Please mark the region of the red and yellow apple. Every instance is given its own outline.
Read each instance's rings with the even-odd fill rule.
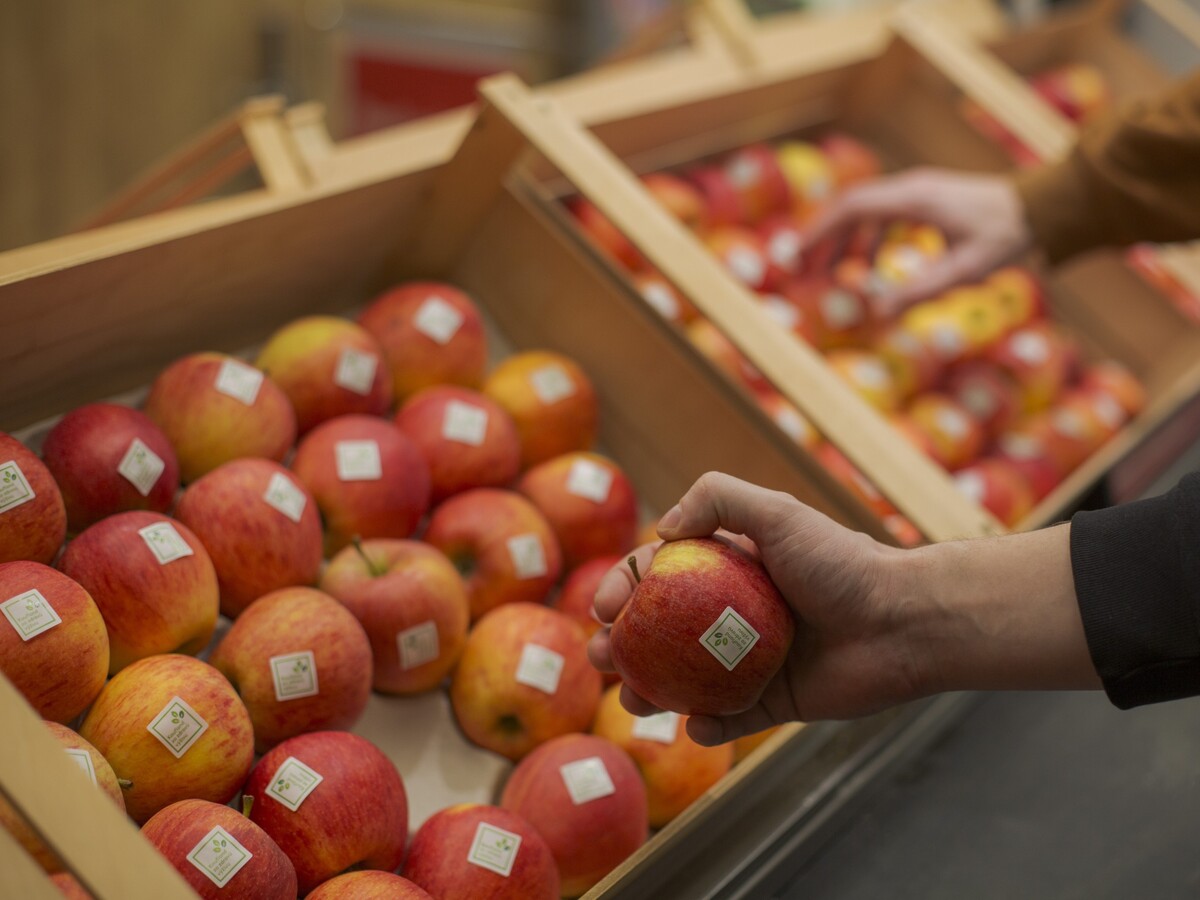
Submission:
[[[641,176],[642,184],[655,199],[689,230],[696,231],[704,225],[705,217],[705,205],[704,198],[694,186],[681,177],[665,172],[654,172]]]
[[[359,870],[341,874],[324,882],[306,896],[304,900],[345,900],[350,897],[356,900],[435,900],[430,894],[410,880],[394,873],[377,870]]]
[[[1007,459],[997,456],[988,456],[980,459],[956,472],[954,476],[955,487],[969,499],[990,511],[997,519],[1007,526],[1012,527],[1031,511],[1035,501],[1033,490],[1017,466]]]
[[[986,438],[983,425],[956,400],[943,392],[929,391],[915,396],[899,416],[920,437],[917,446],[925,451],[938,464],[949,470],[960,468],[977,458],[982,451]]]
[[[11,435],[0,432],[0,563],[22,560],[51,564],[61,548],[67,531],[67,516],[61,491],[47,466],[26,446]]]

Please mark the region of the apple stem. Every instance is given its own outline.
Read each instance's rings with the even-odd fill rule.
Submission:
[[[133,783],[130,779],[118,778],[117,780],[119,787],[123,790],[129,790],[133,788]]]
[[[243,795],[242,802],[242,813],[244,817],[249,818],[254,802],[254,795]]]
[[[636,558],[632,555],[627,558],[627,563],[633,574],[636,582],[640,584],[641,579],[638,568]]]
[[[364,549],[359,535],[354,535],[351,540],[354,547],[367,566],[369,573],[374,577],[379,577],[385,574],[386,570],[378,566],[367,554]]]

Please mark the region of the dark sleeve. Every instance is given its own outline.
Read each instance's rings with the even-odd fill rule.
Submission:
[[[1166,495],[1096,511],[1076,513],[1071,524],[1071,557],[1075,587],[1091,656],[1111,701],[1121,709],[1200,694],[1200,473],[1188,475]]]

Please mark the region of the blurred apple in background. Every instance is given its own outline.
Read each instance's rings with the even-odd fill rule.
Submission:
[[[741,212],[740,221],[750,224],[758,223],[767,216],[788,210],[792,199],[792,189],[774,149],[766,143],[755,143],[738,148],[726,156],[723,162],[723,171],[737,195]]]
[[[882,171],[882,163],[877,154],[863,142],[847,134],[840,132],[833,132],[825,135],[818,141],[818,145],[832,174],[835,185],[840,190],[856,183],[869,180],[879,176]]]
[[[599,412],[597,395],[591,382],[578,364],[562,354],[536,350],[510,355],[492,371],[484,384],[483,392],[506,410],[515,423],[521,442],[521,460],[523,469],[566,452],[591,449],[597,437]]]
[[[48,564],[52,562],[63,544],[67,529],[67,517],[62,494],[47,466],[25,445],[10,435],[0,432],[0,563],[25,560]]]
[[[741,220],[742,210],[738,194],[723,168],[713,165],[691,168],[686,175],[687,180],[695,187],[704,200],[706,229],[737,224]]]
[[[990,511],[997,519],[1011,528],[1032,510],[1035,500],[1033,490],[1018,468],[1004,458],[992,456],[983,458],[957,471],[954,476],[955,487],[967,498]]]
[[[487,340],[480,311],[474,300],[462,290],[441,282],[413,281],[396,286],[375,297],[358,317],[358,323],[374,336],[382,347],[392,381],[394,402],[401,403],[421,388],[444,383],[476,388],[482,383],[487,364]]]
[[[738,282],[755,291],[772,290],[784,282],[785,274],[769,257],[765,243],[756,232],[746,227],[729,225],[710,229],[703,234],[702,239],[707,247]]]
[[[686,326],[685,334],[689,341],[708,359],[735,382],[753,392],[757,392],[771,385],[765,377],[709,319],[700,318],[693,321]]]
[[[106,682],[109,665],[109,642],[102,615],[88,592],[75,581],[42,563],[20,560],[0,564],[0,607],[4,620],[0,622],[0,670],[42,718],[64,723],[72,721],[90,705]]]
[[[558,867],[546,841],[524,817],[510,810],[490,805],[468,803],[455,805],[438,811],[423,823],[413,838],[403,871],[406,876],[441,900],[474,900],[485,897],[491,900],[557,900],[561,895]]]
[[[983,286],[992,290],[998,304],[1005,313],[1010,328],[1018,328],[1047,313],[1048,304],[1044,287],[1036,274],[1027,268],[1016,266],[1008,266],[996,270],[984,279]]]
[[[891,373],[897,395],[903,401],[918,393],[929,390],[943,374],[943,365],[935,352],[914,333],[900,326],[893,326],[882,333],[872,346]]]
[[[432,486],[431,503],[436,505],[452,495],[476,487],[506,487],[516,478],[520,469],[521,444],[515,425],[506,411],[490,398],[470,389],[454,386],[434,386],[416,393],[407,400],[396,415],[395,424],[416,444],[428,466]]]
[[[1039,502],[1061,483],[1063,474],[1046,444],[1045,434],[1014,429],[1001,434],[996,441],[996,455],[1007,462],[1016,469],[1032,490],[1035,503]]]
[[[665,319],[671,323],[684,325],[698,317],[698,311],[692,303],[675,289],[673,285],[660,273],[653,271],[645,271],[631,275],[632,282],[643,299]]]
[[[784,141],[777,146],[775,152],[779,166],[789,186],[794,203],[800,207],[822,203],[830,199],[836,186],[835,173],[825,153],[816,145],[802,141]]]
[[[376,539],[343,549],[330,561],[321,577],[320,587],[338,600],[361,624],[369,640],[373,669],[373,688],[384,693],[407,694],[435,689],[452,669],[464,646],[470,619],[470,607],[466,588],[456,569],[443,553],[428,544],[406,540]]]
[[[142,826],[141,833],[171,864],[198,895],[206,900],[230,900],[293,900],[297,894],[297,878],[294,866],[275,841],[245,815],[227,806],[200,799],[185,799],[172,804],[159,811]]]
[[[172,507],[179,484],[179,466],[173,448],[162,430],[140,411],[114,403],[93,403],[71,410],[50,429],[42,444],[42,458],[62,492],[69,528],[76,533],[107,516],[127,510],[147,510],[164,513]]]
[[[1126,365],[1116,360],[1109,359],[1088,364],[1083,369],[1079,382],[1081,389],[1098,393],[1109,397],[1118,403],[1128,417],[1136,416],[1144,407],[1146,402],[1146,390],[1139,380]]]
[[[1079,350],[1074,341],[1054,323],[1044,319],[1035,319],[1028,324],[1009,333],[988,350],[986,357],[1005,369],[1019,385],[1022,401],[1022,411],[1027,414],[1047,408],[1074,376],[1079,360]]]
[[[139,658],[173,652],[195,656],[208,645],[217,624],[220,595],[215,567],[199,538],[180,522],[155,512],[131,511],[108,516],[85,530],[68,544],[56,567],[88,590],[103,617],[108,634],[110,650],[109,674],[114,674]]]
[[[413,534],[429,507],[432,490],[429,467],[417,444],[394,424],[382,418],[350,414],[325,421],[300,440],[290,468],[314,497],[324,525],[324,554],[329,557],[348,545],[355,535],[364,538],[406,538]]]
[[[952,290],[936,302],[945,309],[946,315],[958,323],[957,328],[965,341],[964,355],[977,358],[1012,329],[1008,314],[997,301],[995,293],[983,288],[973,286]]]
[[[633,759],[646,785],[649,824],[653,828],[663,827],[702,795],[726,774],[733,765],[733,745],[729,744],[706,747],[696,743],[687,735],[685,728],[686,718],[674,712],[664,712],[642,718],[630,714],[620,703],[618,684],[605,691],[591,732],[613,742]]]
[[[277,330],[266,340],[254,364],[269,375],[288,397],[296,413],[298,432],[303,435],[321,422],[345,414],[385,415],[392,404],[392,382],[379,342],[365,329],[348,319],[322,315],[298,318]]]
[[[490,488],[478,488],[452,497],[435,508],[422,539],[446,555],[465,582],[473,621],[500,605],[523,601],[537,603],[544,601],[562,573],[562,554],[550,524],[532,502],[514,491]]]
[[[230,683],[212,665],[191,657],[171,654],[143,658],[121,670],[102,689],[78,730],[109,762],[117,776],[132,783],[124,795],[127,813],[141,825],[155,813],[180,799],[201,799],[226,804],[243,784],[254,760],[254,737],[249,714]]]
[[[977,458],[983,450],[985,439],[984,426],[956,400],[942,392],[930,391],[915,396],[899,416],[925,440],[917,446],[931,456],[940,465],[949,470],[960,468]]]
[[[371,646],[361,624],[343,605],[324,592],[303,586],[276,590],[251,603],[234,622],[213,651],[208,661],[229,680],[246,706],[253,724],[256,753],[263,753],[280,742],[303,732],[352,728],[365,710],[372,686]]]
[[[450,685],[450,697],[457,721],[469,740],[515,761],[549,738],[589,728],[601,695],[601,675],[586,658],[587,636],[581,626],[563,612],[530,603],[515,603],[497,608],[479,620],[471,631]]]
[[[502,791],[500,805],[526,818],[545,839],[558,866],[563,897],[575,897],[587,891],[644,843],[649,835],[646,788],[634,762],[626,752],[607,739],[587,734],[567,734],[549,741],[534,750],[515,767]]]
[[[362,870],[344,873],[324,882],[306,896],[305,900],[375,900],[435,900],[429,893],[408,879],[396,874],[379,870]]]
[[[799,306],[805,317],[813,320],[813,332],[822,350],[850,346],[863,346],[870,342],[876,327],[876,319],[866,296],[836,283],[828,274],[813,274],[799,277],[788,282],[783,292]]]
[[[217,574],[221,598],[221,613],[233,619],[255,599],[278,588],[316,583],[322,560],[322,531],[317,505],[308,491],[285,467],[266,459],[240,459],[224,464],[185,489],[176,509],[177,518],[195,533],[208,551]]]
[[[645,264],[645,259],[628,238],[587,198],[579,196],[568,201],[567,206],[591,242],[625,269],[632,271],[640,270]]]
[[[783,213],[767,219],[758,226],[758,233],[765,247],[767,256],[770,262],[789,277],[793,277],[799,273],[801,265],[801,250],[804,245],[804,236],[800,220],[792,213]]]
[[[861,397],[874,408],[884,412],[891,412],[900,405],[900,393],[891,369],[880,355],[870,350],[845,348],[832,350],[826,356],[827,365]]]
[[[772,390],[756,393],[756,401],[779,428],[796,444],[810,451],[814,450],[823,441],[815,428],[793,403],[776,390]]]
[[[957,401],[974,417],[980,422],[989,438],[1013,426],[1021,416],[1022,403],[1019,388],[1007,371],[988,360],[977,359],[964,361],[951,368],[947,373],[944,384],[945,393]]]
[[[297,436],[296,415],[286,394],[262,371],[238,359],[222,353],[208,352],[187,355],[165,368],[152,383],[144,405],[145,414],[161,428],[175,450],[183,483],[189,483],[226,462],[243,457],[262,457],[280,462],[291,448]]]
[[[295,736],[276,746],[258,761],[245,784],[244,793],[255,798],[249,817],[273,838],[295,866],[301,897],[306,895],[323,882],[351,869],[377,869],[390,872],[398,869],[404,857],[408,834],[408,801],[402,777],[391,760],[374,744],[355,734],[342,731],[322,731]]]
[[[696,231],[704,225],[705,217],[705,205],[704,198],[694,186],[681,177],[665,172],[655,172],[641,176],[641,181],[646,190],[669,212],[689,230]]]

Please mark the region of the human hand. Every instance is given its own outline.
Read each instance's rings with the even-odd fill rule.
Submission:
[[[1008,177],[965,173],[944,169],[918,168],[851,188],[815,219],[807,233],[804,253],[816,255],[818,247],[840,247],[857,228],[900,220],[918,221],[938,227],[947,238],[947,252],[909,282],[873,299],[879,312],[889,318],[913,303],[935,295],[959,283],[978,280],[993,269],[1011,261],[1032,246],[1032,234],[1025,220],[1022,204]]]

